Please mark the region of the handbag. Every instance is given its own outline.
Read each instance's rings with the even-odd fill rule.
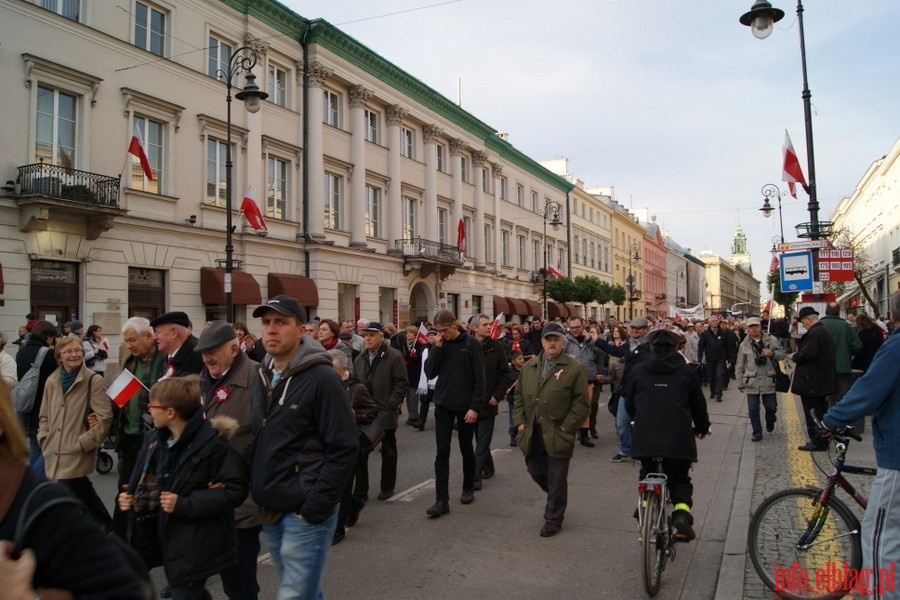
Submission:
[[[359,435],[360,451],[363,453],[370,453],[381,441],[384,436],[384,428],[378,422],[377,416],[372,422],[367,425],[359,425]]]
[[[148,568],[160,567],[163,563],[159,532],[160,502],[160,487],[157,477],[150,464],[150,458],[153,454],[157,442],[152,442],[148,449],[147,460],[142,468],[141,474],[133,492],[133,504],[128,524],[127,538],[129,543],[141,556]]]
[[[785,393],[789,391],[791,386],[791,378],[783,372],[778,362],[771,358],[770,359],[775,370],[774,378],[776,391],[778,392]]]

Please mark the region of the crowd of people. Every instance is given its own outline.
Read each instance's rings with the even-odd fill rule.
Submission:
[[[654,468],[651,459],[659,456],[671,484],[676,531],[684,542],[693,538],[691,466],[697,459],[696,440],[709,432],[706,398],[719,402],[731,379],[746,397],[754,442],[762,439],[761,406],[769,433],[777,420],[776,373],[782,360],[796,364],[793,386],[806,408],[828,409],[850,390],[855,372],[866,372],[887,335],[873,319],[860,314],[851,325],[829,304],[824,318],[807,306],[792,320],[712,315],[706,322],[636,317],[628,321],[519,319],[504,323],[484,313],[464,321],[449,310],[437,311],[432,322],[400,328],[373,320],[308,319],[305,309],[291,296],[275,296],[253,311],[254,324],[213,321],[197,332],[185,312],[171,311],[151,320],[132,316],[121,328],[120,368],[128,391],[107,389],[110,349],[100,326],[73,321],[61,327],[29,317],[14,343],[21,345],[14,361],[2,360],[0,458],[9,463],[13,494],[26,495],[44,478],[58,482],[81,501],[85,515],[135,548],[149,567],[163,566],[168,582],[161,595],[178,599],[207,598],[206,579],[219,573],[229,599],[254,599],[259,594],[256,573],[261,533],[280,578],[279,598],[319,598],[329,547],[342,541],[369,501],[369,454],[381,448],[377,500],[386,501],[396,494],[400,416],[416,432],[424,431],[433,405],[435,500],[425,514],[434,519],[450,513],[450,455],[454,432],[463,461],[460,504],[470,504],[496,471],[490,448],[500,405],[507,402],[509,443],[523,451],[527,472],[547,496],[540,537],[560,533],[568,500],[567,475],[575,444],[594,448],[600,402],[615,416],[618,450],[611,460],[641,459],[642,474]],[[96,452],[108,437],[114,439],[121,472],[112,516],[90,482]],[[35,371],[34,403],[12,423],[8,393]],[[62,588],[70,584],[43,569],[39,563],[29,576],[28,590]],[[19,565],[19,549],[5,548],[0,566]],[[813,427],[805,450],[818,450],[825,442]],[[0,516],[0,531],[7,533],[10,515]]]

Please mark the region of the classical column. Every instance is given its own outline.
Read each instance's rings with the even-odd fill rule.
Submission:
[[[305,118],[308,129],[308,168],[307,197],[305,201],[308,205],[306,230],[311,237],[318,240],[324,240],[324,217],[325,209],[324,186],[323,131],[323,84],[332,75],[332,71],[326,67],[317,62],[308,66],[308,113]]]
[[[402,224],[402,211],[401,152],[401,124],[408,112],[398,105],[387,106],[386,114],[388,146],[388,186],[383,219],[387,226],[388,251],[397,250],[394,245],[401,238]]]
[[[487,161],[486,153],[479,151],[472,152],[472,162],[474,171],[475,183],[474,197],[475,213],[475,222],[474,229],[480,234],[474,237],[475,242],[473,246],[476,262],[476,269],[481,269],[485,268],[486,258],[486,252],[484,236],[485,218],[485,207],[483,185],[483,181],[485,165]]]
[[[367,100],[372,96],[372,92],[359,85],[349,88],[350,121],[351,137],[350,151],[351,173],[349,179],[349,193],[344,209],[347,216],[350,233],[350,247],[366,247],[365,216],[365,184],[366,176],[365,153],[365,122],[364,111]]]
[[[495,251],[497,272],[499,273],[503,266],[502,255],[502,240],[501,207],[500,180],[502,173],[502,166],[498,163],[492,163],[494,179],[493,210],[495,217],[495,225],[496,229],[495,242]],[[512,239],[509,243],[512,244]]]
[[[463,151],[466,147],[464,140],[456,138],[450,141],[451,173],[452,177],[451,184],[451,194],[453,202],[451,223],[452,231],[456,231],[459,220],[463,218],[462,179],[461,160]],[[467,246],[477,239],[475,232],[470,231],[466,231]],[[451,235],[452,240],[456,239],[455,235]]]
[[[439,240],[438,229],[437,184],[437,159],[436,142],[443,132],[438,126],[429,124],[424,127],[425,170],[424,185],[424,238],[435,242]]]

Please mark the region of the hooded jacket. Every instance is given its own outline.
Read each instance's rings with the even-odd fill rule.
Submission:
[[[348,396],[342,383],[332,368],[330,355],[312,338],[304,334],[300,344],[276,383],[272,384],[272,357],[267,355],[260,366],[253,390],[253,419],[254,438],[245,454],[250,462],[252,496],[258,505],[267,511],[299,513],[307,522],[316,525],[326,520],[340,501],[346,484],[355,469],[359,447],[356,424]]]
[[[634,420],[632,439],[632,456],[636,458],[658,457],[697,461],[695,434],[707,433],[710,425],[705,398],[697,378],[679,353],[671,351],[665,354],[652,353],[633,369],[625,391],[625,407]]]

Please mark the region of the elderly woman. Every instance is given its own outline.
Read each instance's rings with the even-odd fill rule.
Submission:
[[[80,337],[70,335],[60,339],[54,346],[54,356],[60,367],[49,376],[45,385],[39,416],[37,439],[43,453],[47,478],[64,484],[82,501],[100,525],[106,529],[111,528],[111,517],[88,477],[94,468],[96,449],[101,445],[110,427],[113,415],[111,402],[105,393],[104,380],[84,365],[84,351]]]
[[[0,331],[0,379],[7,387],[10,390],[14,389],[18,383],[17,370],[17,365],[15,359],[5,351],[5,347],[8,342],[6,335]]]

